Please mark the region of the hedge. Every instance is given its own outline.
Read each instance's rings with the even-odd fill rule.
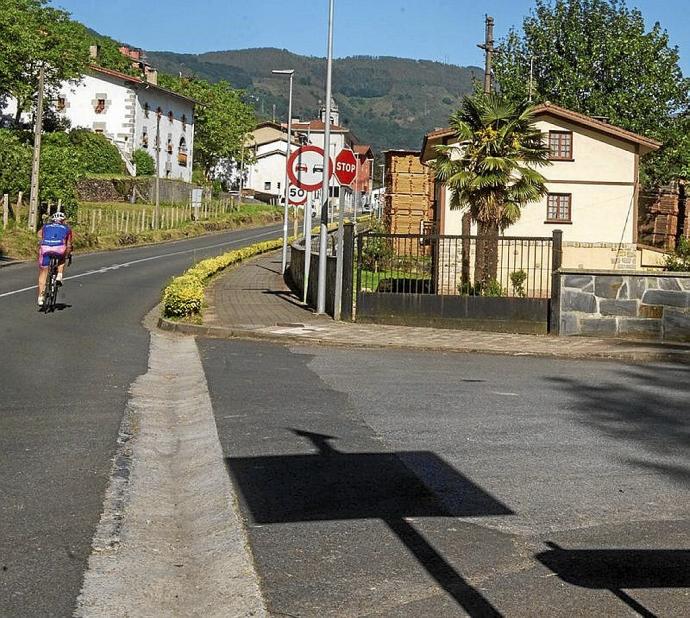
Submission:
[[[200,314],[204,298],[204,284],[210,277],[231,265],[242,261],[250,257],[271,251],[282,247],[282,238],[259,243],[218,256],[200,261],[180,276],[173,278],[163,292],[163,316],[168,317],[185,317]]]

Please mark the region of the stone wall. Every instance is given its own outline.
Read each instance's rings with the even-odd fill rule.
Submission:
[[[672,341],[690,342],[690,273],[597,271],[572,270],[562,269],[558,275],[560,286],[558,297],[559,314],[558,319],[560,335],[579,335],[605,337],[639,338]]]

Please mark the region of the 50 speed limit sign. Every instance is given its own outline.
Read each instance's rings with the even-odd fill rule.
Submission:
[[[306,203],[307,199],[307,191],[301,188],[294,185],[290,185],[288,191],[288,199],[289,203],[296,206]]]

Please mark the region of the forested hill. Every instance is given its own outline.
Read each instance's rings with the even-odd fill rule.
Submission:
[[[333,82],[334,97],[340,109],[341,123],[351,129],[361,141],[372,144],[376,150],[391,148],[420,148],[424,132],[447,125],[449,114],[458,107],[461,97],[472,90],[474,77],[481,79],[482,70],[475,67],[461,67],[430,61],[383,57],[358,56],[335,60]],[[287,107],[287,79],[270,73],[272,69],[295,68],[294,95],[294,115],[305,119],[315,117],[324,96],[325,62],[322,58],[302,56],[281,49],[261,48],[232,51],[211,52],[195,55],[166,52],[147,52],[150,62],[163,72],[174,74],[193,74],[212,81],[226,80],[235,87],[245,89],[261,117],[270,119],[275,104],[278,117],[285,118]]]

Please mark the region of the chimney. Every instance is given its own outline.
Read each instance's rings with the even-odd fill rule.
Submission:
[[[91,59],[98,59],[100,50],[100,46],[96,44],[94,44],[90,46],[89,50],[89,54]]]
[[[592,118],[598,121],[603,123],[608,124],[610,123],[610,118],[606,116],[592,116]]]
[[[157,74],[158,76],[157,70],[145,64],[144,69],[145,77],[145,81],[153,85],[157,85]]]

